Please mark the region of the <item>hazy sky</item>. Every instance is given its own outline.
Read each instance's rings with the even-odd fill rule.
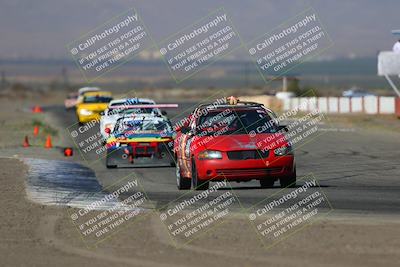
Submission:
[[[330,49],[324,52],[323,56],[346,57],[352,55],[374,57],[378,50],[390,50],[396,38],[389,31],[400,27],[399,15],[400,5],[400,0],[291,0],[246,0],[228,1],[206,0],[143,0],[139,1],[113,0],[0,0],[0,58],[28,57],[43,58],[69,58],[65,45],[122,12],[131,7],[135,7],[139,13],[154,39],[158,41],[174,33],[220,7],[224,7],[244,40],[249,41],[271,30],[283,22],[311,6],[315,8],[320,19],[324,24],[334,43]]]

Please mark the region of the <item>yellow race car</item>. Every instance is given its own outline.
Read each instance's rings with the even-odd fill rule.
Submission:
[[[82,95],[78,100],[76,107],[76,112],[78,119],[79,124],[86,123],[95,120],[99,120],[101,116],[101,112],[102,112],[108,107],[108,103],[112,100],[112,96],[111,92],[105,91],[97,91],[93,92],[87,92]]]

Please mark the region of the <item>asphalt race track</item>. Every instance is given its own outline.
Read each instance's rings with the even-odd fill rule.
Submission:
[[[398,135],[384,131],[356,129],[349,129],[342,131],[335,129],[331,125],[320,128],[321,135],[295,150],[298,179],[305,175],[312,173],[318,180],[322,189],[330,203],[335,213],[383,214],[400,215],[400,197],[398,193],[400,189],[400,168],[398,162],[400,158],[400,152],[397,148],[398,142]],[[103,159],[90,166],[95,172],[100,184],[104,187],[112,185],[117,179],[132,174],[140,179],[150,200],[154,202],[155,208],[161,208],[188,191],[178,191],[176,186],[175,173],[175,167],[155,168],[129,168],[107,169]],[[242,207],[247,208],[273,195],[273,198],[278,197],[280,192],[279,183],[275,183],[275,188],[267,189],[261,189],[257,180],[246,183],[231,183],[232,189],[240,201]],[[47,109],[58,118],[60,123],[66,127],[76,122],[74,111],[65,111],[63,107],[58,106]],[[180,108],[168,114],[172,118],[183,110],[192,106],[191,104],[180,104]],[[189,191],[188,195],[197,193],[194,191]],[[85,161],[76,157],[81,163]]]

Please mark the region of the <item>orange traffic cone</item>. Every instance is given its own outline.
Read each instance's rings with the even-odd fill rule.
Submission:
[[[42,108],[40,106],[36,105],[33,109],[33,111],[32,109],[33,113],[39,113],[43,112]]]
[[[39,133],[39,126],[35,125],[37,126],[34,126],[34,131],[33,132],[34,136],[37,136]]]
[[[49,134],[46,139],[45,148],[52,148],[52,144],[51,137]]]
[[[23,143],[23,147],[29,147],[30,146],[28,138],[28,136],[25,136],[24,142]]]

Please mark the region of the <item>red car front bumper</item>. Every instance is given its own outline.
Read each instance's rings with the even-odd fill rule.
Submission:
[[[202,160],[196,159],[196,167],[199,180],[205,181],[206,180],[216,180],[245,181],[256,179],[258,180],[268,178],[273,178],[275,179],[283,177],[290,177],[294,175],[295,171],[295,163],[293,155],[288,155],[284,156],[272,156],[268,158],[262,159],[232,160],[226,158],[215,160]]]

